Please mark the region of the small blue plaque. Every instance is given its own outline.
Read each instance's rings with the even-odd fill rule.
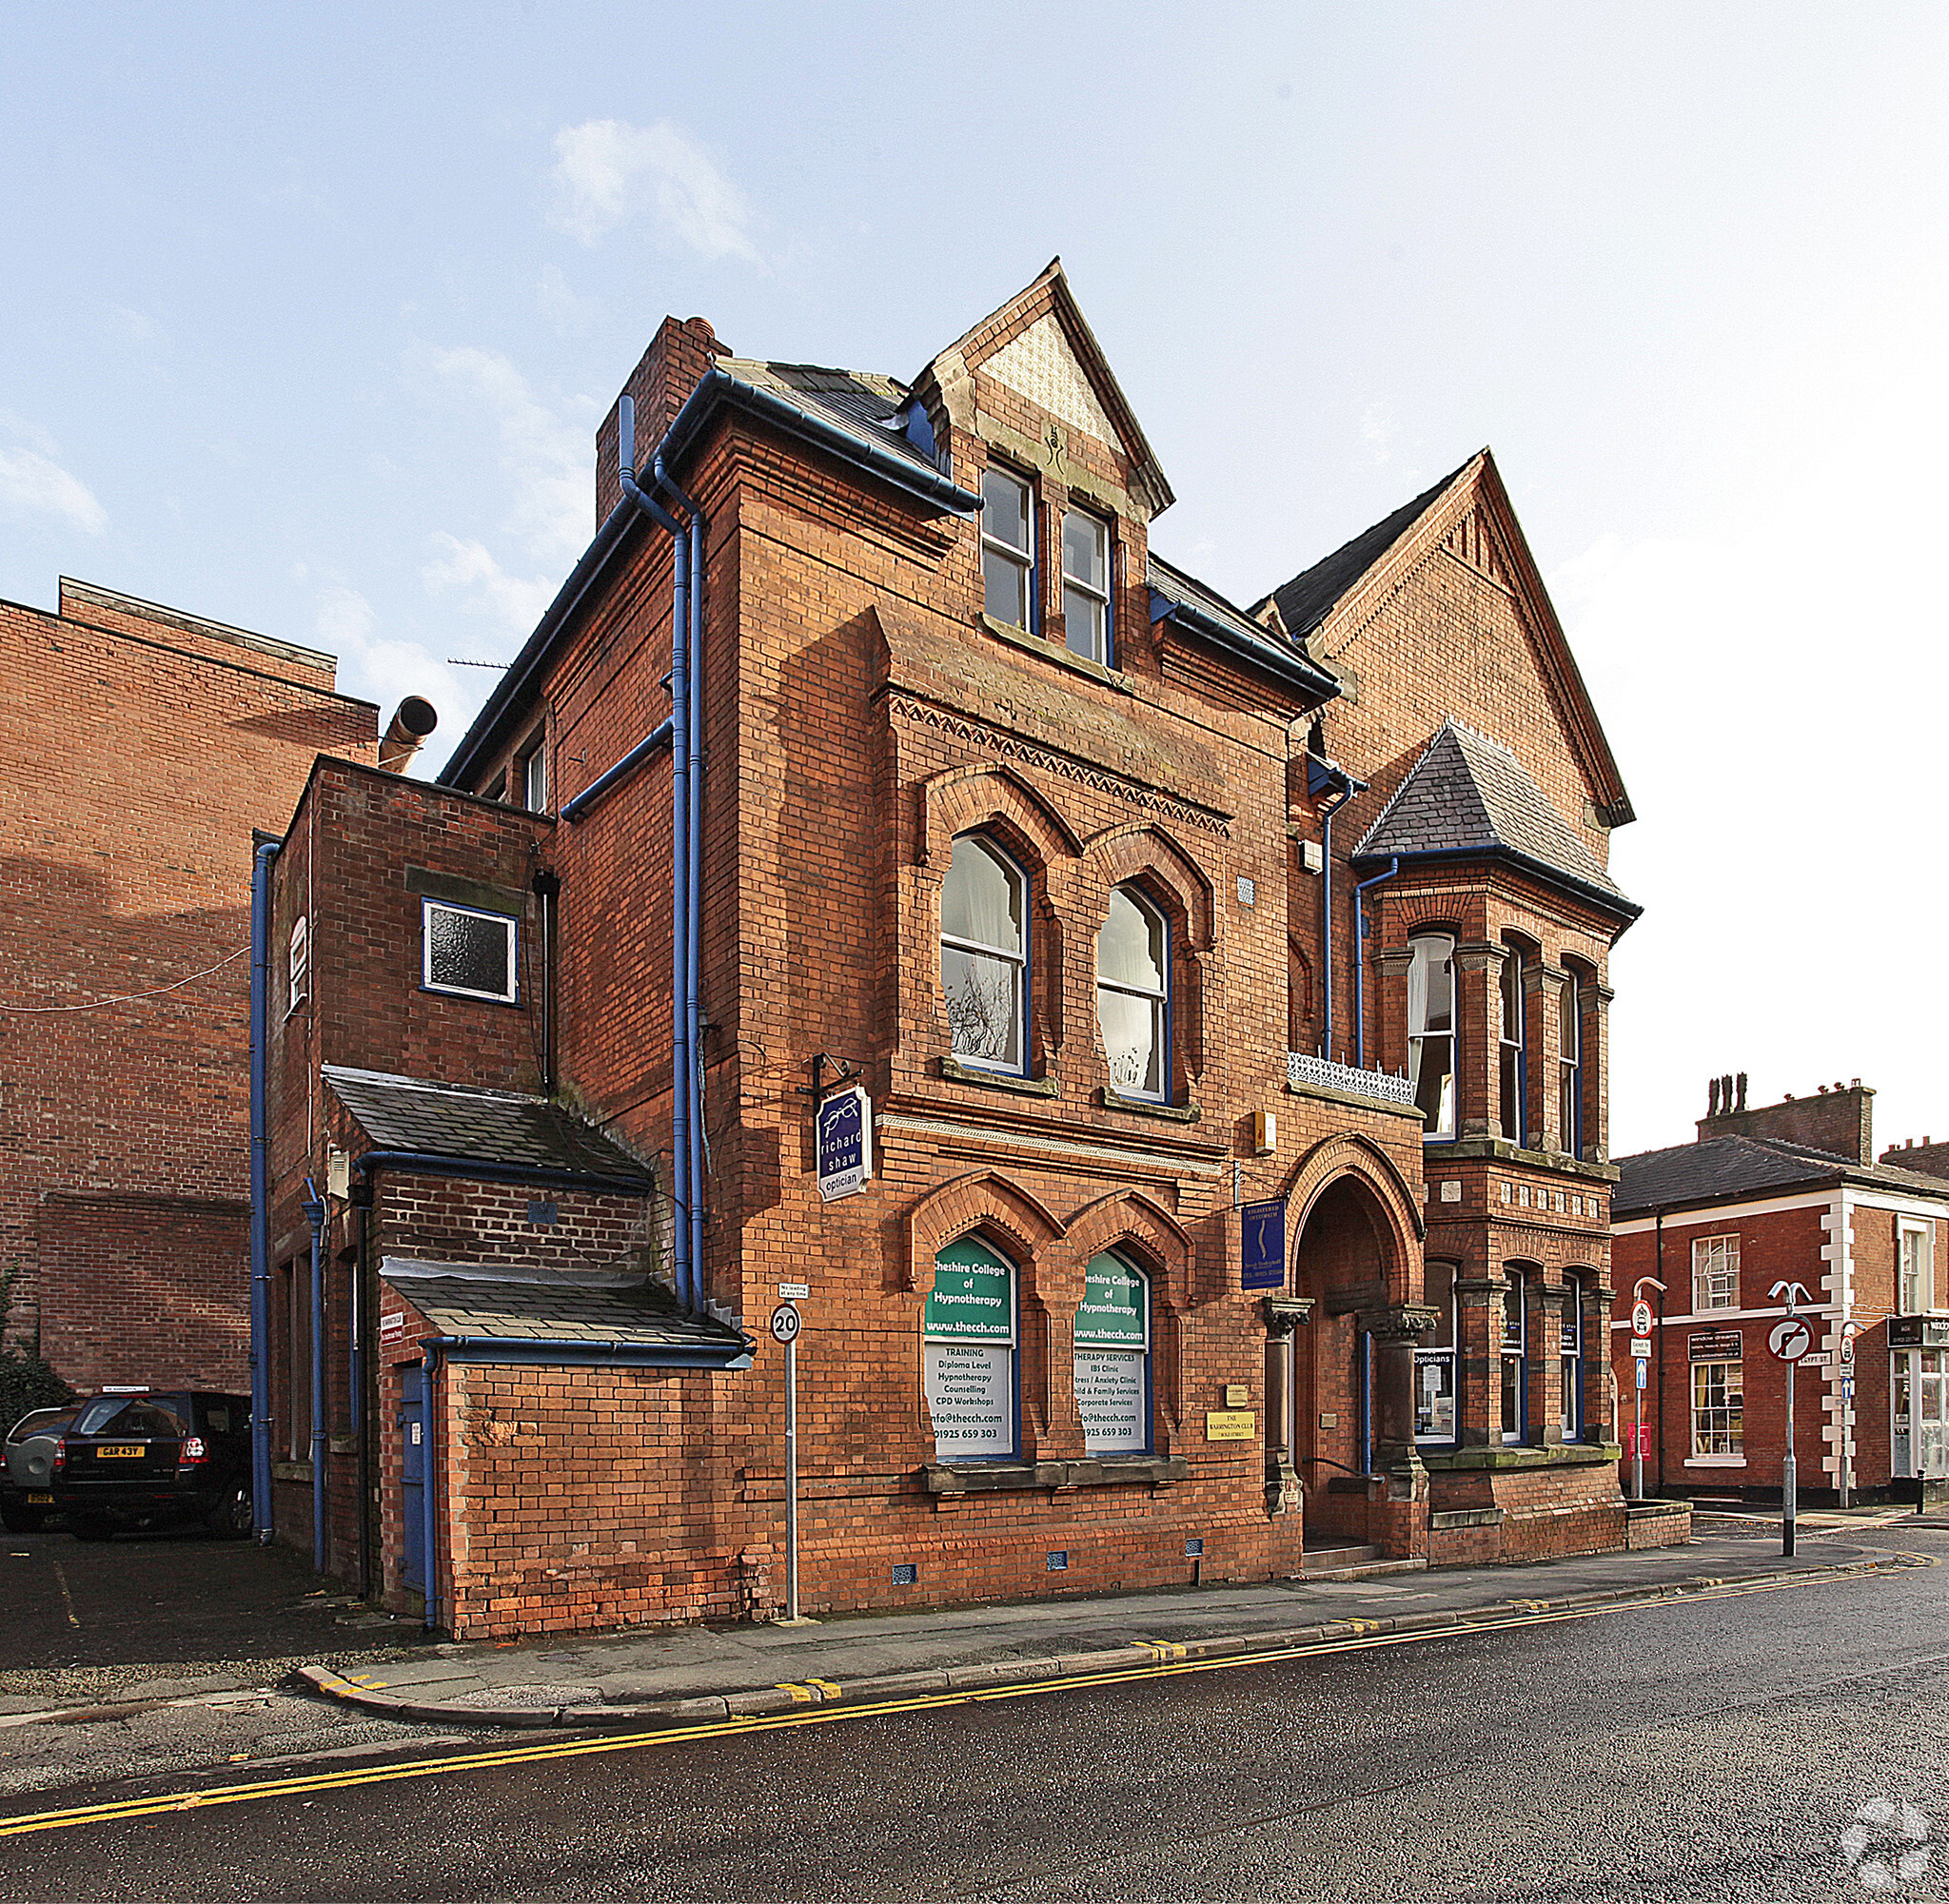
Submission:
[[[1286,1274],[1286,1206],[1283,1200],[1269,1200],[1241,1207],[1241,1288],[1248,1290],[1278,1289],[1284,1286]]]

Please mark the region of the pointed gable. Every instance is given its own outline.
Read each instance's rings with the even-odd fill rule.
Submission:
[[[1628,919],[1643,910],[1627,898],[1510,750],[1451,718],[1439,730],[1354,851],[1355,860],[1477,854],[1510,859]]]
[[[1336,635],[1349,635],[1430,555],[1444,551],[1511,598],[1572,752],[1587,784],[1594,813],[1606,829],[1627,824],[1636,816],[1605,735],[1488,449],[1484,449],[1445,479],[1276,590],[1251,612],[1259,617],[1272,606],[1292,636],[1316,655],[1330,656]]]
[[[931,361],[915,381],[916,388],[931,382],[942,391],[954,412],[954,393],[975,371],[1001,383],[1075,430],[1101,442],[1129,465],[1132,491],[1153,519],[1174,500],[1171,487],[1071,289],[1059,258],[1055,258],[1033,283]],[[965,428],[973,419],[956,417]]]

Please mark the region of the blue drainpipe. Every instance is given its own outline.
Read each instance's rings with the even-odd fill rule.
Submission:
[[[627,394],[619,400],[619,475],[622,491],[640,511],[672,535],[672,1046],[673,1274],[679,1304],[688,1311],[698,1307],[689,1210],[693,1202],[691,1117],[693,1048],[685,999],[690,934],[692,802],[694,784],[686,766],[692,750],[690,733],[694,697],[691,691],[690,532],[635,481],[635,405]]]
[[[273,1534],[269,1410],[269,1236],[266,1091],[268,996],[269,886],[271,864],[281,851],[277,842],[266,841],[257,845],[252,873],[249,1102],[250,1123],[249,1175],[251,1208],[250,1234],[250,1343],[253,1536],[262,1543],[268,1542]]]
[[[422,1512],[423,1516],[423,1624],[430,1630],[438,1627],[436,1528],[436,1381],[443,1343],[441,1338],[427,1338],[423,1343],[422,1411],[423,1428],[423,1462]]]
[[[314,1572],[325,1573],[326,1559],[326,1420],[325,1380],[325,1297],[323,1244],[327,1209],[311,1178],[307,1177],[301,1207],[310,1226],[310,1457],[312,1499]]]
[[[1335,815],[1353,797],[1358,783],[1334,770],[1336,779],[1342,790],[1340,798],[1323,811],[1321,817],[1323,841],[1322,945],[1324,970],[1323,1003],[1324,1057],[1329,1062],[1334,1061],[1333,1040],[1334,1023],[1332,873],[1333,870],[1332,827]]]
[[[1364,894],[1370,888],[1397,876],[1402,860],[1395,854],[1386,871],[1356,884],[1354,895],[1354,949],[1356,1039],[1356,1067],[1365,1070],[1365,1021],[1364,1001],[1365,938],[1367,934],[1367,925],[1364,910]]]

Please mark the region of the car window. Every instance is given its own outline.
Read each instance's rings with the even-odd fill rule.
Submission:
[[[179,1437],[187,1432],[184,1414],[169,1405],[181,1398],[139,1398],[99,1397],[85,1405],[74,1428],[78,1434],[125,1436],[132,1438]]]
[[[72,1419],[73,1410],[69,1408],[50,1408],[31,1411],[15,1423],[7,1438],[10,1443],[23,1442],[32,1436],[58,1431]]]
[[[231,1415],[229,1407],[226,1404],[210,1403],[205,1404],[204,1410],[207,1432],[213,1435],[228,1435],[231,1431]]]
[[[83,1405],[74,1423],[74,1433],[87,1435],[99,1433],[109,1422],[113,1421],[130,1404],[127,1397],[95,1397]]]

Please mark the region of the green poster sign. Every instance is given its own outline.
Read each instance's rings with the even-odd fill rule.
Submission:
[[[1014,1338],[1013,1270],[1002,1259],[980,1245],[965,1238],[937,1253],[935,1282],[923,1309],[922,1333],[929,1340],[1012,1344]]]
[[[1143,1350],[1148,1347],[1148,1293],[1144,1278],[1117,1256],[1106,1253],[1093,1258],[1086,1267],[1084,1297],[1074,1322],[1074,1344],[1079,1347]]]

